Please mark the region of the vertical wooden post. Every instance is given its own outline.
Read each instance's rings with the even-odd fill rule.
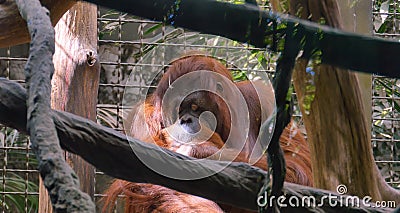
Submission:
[[[97,6],[83,2],[79,2],[63,16],[55,27],[56,33],[56,50],[53,59],[55,70],[52,81],[52,108],[65,111],[88,118],[92,120],[96,120],[96,109],[100,70],[97,52]],[[78,156],[70,153],[66,153],[66,158],[79,177],[81,189],[93,198],[94,192],[94,167],[89,164]],[[44,213],[52,212],[48,196],[43,184],[40,184],[39,212]]]
[[[357,1],[349,0],[347,1],[338,1],[339,8],[342,16],[342,19],[347,21],[343,23],[344,30],[351,32],[355,32],[360,34],[371,35],[372,33],[372,1]],[[372,120],[372,83],[372,78],[371,74],[361,73],[357,73],[358,79],[359,79],[365,112],[365,115],[368,121]],[[370,127],[372,129],[372,123]]]

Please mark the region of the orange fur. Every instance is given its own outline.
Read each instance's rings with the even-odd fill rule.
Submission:
[[[111,211],[117,198],[121,194],[125,196],[125,212],[221,212],[225,211],[232,212],[248,212],[243,210],[224,205],[219,206],[212,201],[159,186],[145,183],[133,183],[116,179],[106,192],[107,196],[104,200],[104,212]],[[164,129],[161,116],[161,101],[170,83],[179,77],[189,72],[199,70],[211,70],[221,74],[232,80],[230,72],[217,60],[204,56],[190,56],[174,61],[171,66],[161,79],[155,92],[146,99],[145,103],[130,115],[127,134],[147,142],[154,142],[159,146],[176,151],[172,145],[173,141]],[[298,129],[291,123],[283,132],[280,138],[280,143],[284,152],[287,166],[286,181],[311,186],[312,182],[312,172],[308,145]],[[259,131],[262,122],[260,118],[262,113],[260,101],[271,111],[273,95],[267,91],[259,91],[248,81],[235,83],[244,96],[249,109],[250,129],[247,140],[243,149],[233,161],[248,162],[249,152],[254,148]],[[220,97],[204,93],[201,97],[212,100],[215,104],[217,121],[222,125],[218,126],[210,139],[206,142],[193,147],[189,155],[198,158],[208,157],[217,152],[224,144],[230,132],[230,116],[228,108]],[[267,170],[266,156],[259,160],[253,165]],[[233,156],[221,156],[228,159]]]

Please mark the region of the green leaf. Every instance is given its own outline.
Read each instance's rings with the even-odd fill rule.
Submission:
[[[156,24],[151,27],[144,32],[144,35],[147,35],[155,31],[156,30],[161,28],[162,26],[162,24],[160,23],[158,24]]]

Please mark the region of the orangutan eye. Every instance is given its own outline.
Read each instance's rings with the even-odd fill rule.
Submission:
[[[191,110],[195,112],[196,111],[197,111],[199,107],[198,106],[197,104],[191,104]]]
[[[217,82],[217,91],[221,93],[224,91],[223,87],[221,82]]]

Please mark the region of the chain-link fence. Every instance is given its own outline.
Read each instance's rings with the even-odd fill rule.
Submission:
[[[382,173],[386,181],[391,185],[400,189],[400,83],[399,79],[393,79],[377,76],[373,76],[373,84],[372,108],[373,112],[372,119],[372,142],[374,154],[376,162]],[[375,0],[373,3],[373,35],[389,39],[400,40],[400,1],[396,0]]]

